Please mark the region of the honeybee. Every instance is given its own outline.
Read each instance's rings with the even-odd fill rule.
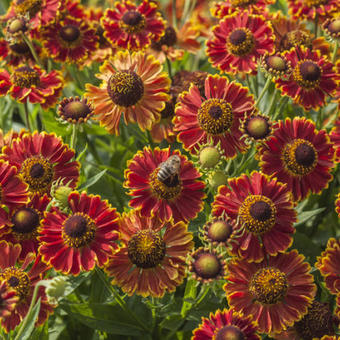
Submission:
[[[160,181],[164,183],[166,180],[170,179],[170,184],[174,180],[175,176],[179,174],[181,164],[181,160],[179,156],[177,155],[172,155],[165,161],[159,164],[159,170],[157,174],[157,179]]]

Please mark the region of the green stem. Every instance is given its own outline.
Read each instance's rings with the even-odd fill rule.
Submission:
[[[273,116],[272,120],[275,121],[280,113],[282,108],[286,105],[289,100],[289,99],[286,95],[285,97],[281,97],[279,104],[277,105],[277,109],[274,115]]]
[[[28,107],[27,103],[28,97],[27,99],[24,103],[25,118],[26,122],[26,126],[29,131],[32,132],[29,118]]]
[[[336,60],[337,52],[338,52],[339,42],[337,38],[335,41],[335,46],[333,52],[332,59],[332,63],[334,64]]]
[[[37,64],[42,68],[43,68],[43,66],[39,58],[31,41],[23,34],[22,35],[22,36],[25,42],[28,46]]]
[[[38,282],[35,287],[33,293],[31,303],[27,313],[24,320],[23,321],[14,340],[20,340],[22,334],[25,328],[28,321],[29,321],[29,317],[35,304],[37,298],[39,287],[43,285],[43,283],[42,282]]]
[[[70,143],[70,147],[71,149],[75,149],[77,136],[77,129],[78,125],[76,124],[72,124],[72,133]]]
[[[137,316],[128,308],[125,302],[121,297],[116,291],[112,285],[108,282],[103,272],[97,267],[95,267],[95,270],[97,274],[106,287],[112,294],[118,305],[136,321],[142,329],[148,333],[150,331],[143,322],[139,320]]]
[[[172,78],[172,69],[170,59],[169,61],[168,57],[166,57],[166,61],[168,70],[168,73],[171,80]]]
[[[258,106],[258,105],[266,92],[268,89],[271,83],[271,77],[268,77],[265,84],[263,88],[254,105],[254,106]]]
[[[177,29],[177,24],[176,9],[176,0],[172,0],[172,19],[173,23],[172,21],[173,26],[175,29],[176,31]]]
[[[272,97],[267,113],[268,116],[271,116],[271,114],[275,105],[278,92],[278,90],[277,92],[274,88],[274,92],[272,96]]]

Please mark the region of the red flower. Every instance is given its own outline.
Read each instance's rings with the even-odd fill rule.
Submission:
[[[38,193],[42,194],[47,193],[49,195],[52,182],[63,177],[65,182],[70,182],[69,186],[73,188],[75,187],[79,178],[79,162],[75,161],[71,161],[75,153],[58,137],[53,133],[51,134],[34,132],[33,134],[27,133],[20,138],[14,140],[11,147],[6,146],[2,151],[1,158],[9,161],[10,164],[15,166],[25,183],[29,184],[29,191],[33,194]]]
[[[334,150],[325,131],[323,130],[317,131],[313,122],[302,117],[295,117],[292,121],[289,117],[284,121],[280,121],[273,126],[274,130],[273,134],[263,145],[259,150],[261,159],[260,166],[263,172],[270,175],[274,174],[280,182],[288,184],[288,189],[292,191],[295,201],[302,200],[307,197],[310,192],[315,193],[319,193],[328,186],[328,182],[333,178],[330,172],[332,167],[334,167],[333,158]]]
[[[164,33],[165,25],[163,20],[157,10],[157,5],[147,0],[145,0],[138,6],[127,0],[115,3],[115,9],[107,9],[102,20],[102,25],[105,31],[104,36],[116,47],[133,51],[144,49],[151,44],[151,39],[158,41]]]
[[[169,177],[165,179],[160,180],[158,174],[160,170],[161,163],[166,162],[171,155],[170,148],[164,149],[155,148],[153,152],[149,147],[145,147],[143,151],[139,151],[128,163],[128,167],[125,171],[125,180],[124,187],[130,189],[128,194],[135,197],[130,200],[129,205],[135,208],[141,208],[142,215],[149,216],[158,215],[162,221],[167,220],[173,217],[175,222],[182,221],[187,221],[196,217],[203,207],[203,199],[205,195],[203,191],[204,183],[197,180],[200,175],[191,162],[177,150],[171,153],[180,157],[181,162],[179,172],[174,174],[173,178]]]
[[[22,249],[18,260],[23,261],[28,253],[32,253],[37,254],[39,243],[37,239],[38,234],[38,230],[46,208],[50,201],[50,198],[46,195],[43,196],[35,195],[29,203],[22,207],[11,210],[8,220],[4,229],[5,234],[1,238],[13,244],[19,243]]]
[[[340,191],[339,194],[338,193],[337,198],[335,202],[336,210],[337,213],[339,218],[340,218]]]
[[[320,0],[288,0],[289,13],[294,19],[301,20],[306,19],[310,20],[314,20],[318,16],[319,18],[324,19],[331,16],[333,12],[339,11],[340,8],[338,0],[326,0],[328,1]]]
[[[223,72],[235,74],[242,72],[246,73],[250,73],[257,70],[257,62],[260,56],[266,52],[271,53],[274,51],[274,40],[273,31],[263,16],[253,15],[246,12],[237,12],[224,18],[218,25],[213,28],[213,38],[208,40],[207,45],[207,55],[211,58],[209,59],[213,67],[217,68]]]
[[[309,272],[311,269],[310,265],[304,261],[304,257],[295,250],[288,253],[279,254],[274,257],[270,256],[260,263],[250,262],[244,259],[233,259],[227,265],[227,282],[224,287],[230,307],[234,308],[238,312],[242,313],[246,316],[252,316],[254,321],[258,323],[259,331],[265,333],[276,333],[286,329],[305,315],[314,298],[316,291],[316,287],[313,281],[313,277]]]
[[[27,66],[21,66],[17,68],[10,74],[4,69],[0,70],[0,96],[3,95],[10,94],[12,98],[22,103],[29,102],[34,104],[39,103],[41,104],[42,108],[46,109],[55,105],[58,99],[63,86],[63,81],[60,72],[54,70],[48,73],[36,65],[31,68]]]
[[[40,229],[40,234],[39,239],[41,243],[39,250],[43,260],[53,266],[55,270],[67,274],[77,275],[82,271],[90,271],[97,265],[101,267],[108,261],[108,257],[112,254],[113,249],[117,247],[114,241],[118,240],[117,225],[118,214],[115,209],[110,206],[107,201],[102,201],[99,195],[87,195],[84,191],[81,195],[77,192],[72,192],[68,198],[69,205],[71,213],[68,215],[57,209],[53,212],[46,213]]]
[[[242,236],[235,238],[232,244],[232,254],[244,258],[250,261],[260,262],[265,258],[266,254],[273,256],[285,251],[293,242],[292,236],[295,231],[293,224],[296,220],[296,213],[294,209],[291,194],[286,185],[284,185],[275,178],[271,178],[259,172],[253,171],[249,177],[244,174],[237,178],[228,180],[228,186],[221,186],[215,199],[212,206],[212,214],[215,216],[220,216],[224,213],[231,218],[237,220],[239,225],[244,229]]]
[[[96,32],[88,23],[86,17],[81,19],[77,19],[67,16],[59,20],[56,20],[42,31],[41,38],[44,46],[48,52],[56,61],[63,62],[83,64],[98,47],[98,37],[96,36]]]
[[[14,245],[3,240],[0,243],[0,281],[5,280],[10,287],[15,291],[15,295],[18,297],[18,301],[15,306],[10,315],[0,319],[1,324],[6,332],[13,330],[18,324],[20,324],[27,314],[31,302],[34,289],[37,283],[43,278],[43,274],[48,268],[43,262],[42,264],[40,256],[35,257],[35,255],[31,253],[27,254],[22,265],[17,264],[21,251],[21,246],[18,244]],[[44,287],[39,287],[37,299],[40,299],[40,311],[35,326],[37,327],[41,325],[47,320],[49,315],[53,312],[53,308],[47,301]],[[31,263],[33,266],[28,267]]]
[[[327,246],[324,252],[322,252],[321,256],[317,257],[317,261],[315,265],[319,270],[321,274],[324,278],[326,286],[332,294],[336,294],[340,293],[340,240],[336,240],[335,238],[330,238],[327,243]]]
[[[325,100],[326,95],[333,96],[337,87],[336,80],[336,75],[333,69],[334,65],[328,61],[325,57],[321,55],[319,51],[312,51],[309,49],[302,47],[298,47],[291,50],[285,54],[286,59],[291,62],[291,66],[293,71],[288,79],[275,79],[276,87],[280,89],[283,94],[292,98],[294,102],[302,106],[307,111],[313,108],[316,109],[325,105],[326,101]]]
[[[179,98],[176,110],[176,115],[174,119],[175,128],[174,129],[178,134],[178,140],[183,143],[185,149],[192,151],[200,144],[205,144],[212,138],[214,146],[221,142],[221,147],[226,157],[231,158],[235,157],[238,152],[245,152],[248,147],[240,138],[243,134],[240,128],[241,123],[246,113],[252,110],[254,103],[252,95],[249,94],[248,89],[237,83],[229,83],[227,78],[216,75],[213,76],[209,75],[205,81],[205,97],[201,94],[198,87],[194,85],[191,86],[188,92],[184,92]]]
[[[144,297],[149,296],[158,297],[162,297],[166,291],[171,292],[175,291],[176,287],[182,283],[185,276],[186,257],[193,246],[192,238],[193,234],[187,231],[187,226],[182,221],[175,224],[161,221],[156,217],[146,217],[138,211],[134,210],[126,214],[124,212],[119,224],[119,230],[121,234],[122,246],[111,258],[105,269],[108,275],[114,277],[113,284],[119,285],[125,293],[131,296],[135,293]]]
[[[1,280],[0,283],[0,302],[1,300],[0,309],[0,320],[6,317],[10,316],[15,306],[19,299],[15,292],[15,290],[8,285],[6,281]]]
[[[253,321],[251,316],[244,316],[240,313],[236,312],[232,309],[224,309],[223,311],[217,310],[214,314],[210,312],[209,318],[202,318],[202,323],[193,331],[193,335],[191,340],[198,340],[239,339],[256,340],[260,340],[260,337],[256,334],[257,328],[256,324]]]

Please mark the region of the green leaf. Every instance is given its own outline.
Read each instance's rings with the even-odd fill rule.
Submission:
[[[187,314],[187,313],[191,308],[193,304],[193,302],[189,302],[195,300],[197,292],[197,281],[195,280],[188,279],[186,285],[185,291],[183,299],[184,299],[183,304],[181,310],[181,315],[184,319]]]
[[[103,177],[107,170],[107,168],[96,175],[92,177],[87,181],[81,185],[78,189],[80,191],[85,189],[93,185],[100,180],[101,177]]]
[[[25,326],[21,335],[20,340],[24,340],[32,338],[31,337],[32,332],[33,332],[36,320],[39,314],[41,302],[39,297],[39,299],[33,308],[30,314],[29,314],[25,317],[28,317],[28,320]]]
[[[298,217],[298,222],[294,224],[295,227],[300,225],[304,223],[310,219],[326,209],[324,206],[323,208],[321,208],[309,211],[305,211],[299,214]]]
[[[181,324],[183,320],[181,315],[179,314],[175,314],[167,317],[160,323],[160,327],[163,328],[170,330],[177,330]]]

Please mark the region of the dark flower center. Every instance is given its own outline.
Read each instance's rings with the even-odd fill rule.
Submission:
[[[260,195],[248,195],[239,209],[239,215],[241,223],[243,224],[248,231],[256,235],[260,235],[265,233],[271,229],[275,225],[276,219],[277,210],[275,204],[268,197]]]
[[[313,171],[316,165],[318,160],[318,156],[316,151],[313,145],[309,141],[302,139],[296,139],[291,143],[286,145],[283,151],[283,160],[285,165],[287,169],[292,175],[297,176],[303,176],[308,174]]]
[[[308,47],[312,47],[312,39],[310,35],[306,32],[302,30],[294,30],[289,32],[283,37],[283,38],[281,42],[282,47],[284,50],[288,50],[292,48],[293,47],[295,48],[302,45]]]
[[[245,28],[240,28],[233,30],[229,35],[227,41],[227,48],[231,54],[232,54],[236,56],[244,56],[249,54],[253,49],[255,44],[253,35],[249,29]]]
[[[254,299],[258,301],[263,304],[274,304],[278,303],[282,301],[286,295],[288,288],[288,281],[285,273],[276,268],[270,267],[259,269],[253,276],[250,282],[249,288],[249,292],[253,295]]]
[[[132,10],[128,10],[123,16],[120,24],[122,29],[129,34],[138,33],[143,30],[146,24],[146,21],[144,17],[140,12]]]
[[[136,265],[139,268],[153,268],[161,263],[166,253],[166,245],[161,236],[154,232],[150,230],[143,230],[134,235],[128,242],[128,255],[132,263]]]
[[[40,77],[37,71],[29,67],[25,66],[16,69],[11,76],[11,80],[14,84],[14,85],[18,86],[22,88],[30,88],[34,85],[35,86],[39,86],[40,82]]]
[[[268,122],[268,118],[260,116],[254,116],[247,119],[246,120],[244,124],[244,128],[246,132],[248,135],[256,140],[259,140],[264,139],[269,136],[269,135],[271,131],[270,125]]]
[[[182,190],[182,184],[180,180],[178,175],[176,175],[172,178],[170,178],[170,177],[163,181],[158,180],[158,172],[160,168],[158,166],[152,173],[150,176],[150,186],[152,190],[153,194],[154,194],[160,199],[170,200],[174,199],[179,196]]]
[[[135,105],[142,97],[144,93],[144,87],[142,79],[133,71],[125,70],[127,71],[119,71],[113,74],[110,78],[107,85],[107,90],[110,97],[114,103],[120,106],[129,107]]]
[[[295,323],[294,327],[298,334],[302,339],[306,339],[321,338],[325,335],[335,335],[335,325],[338,321],[333,318],[333,314],[328,304],[326,303],[321,303],[315,300],[309,308],[307,313],[300,321]]]
[[[156,50],[161,51],[162,49],[162,45],[165,45],[169,47],[175,45],[177,41],[177,36],[176,32],[174,28],[170,26],[168,26],[165,30],[165,32],[163,36],[161,37],[159,41],[153,41],[151,47]]]
[[[21,14],[24,15],[27,13],[29,14],[31,18],[35,16],[41,9],[42,4],[42,0],[17,0],[15,4],[15,11],[17,14]]]
[[[213,279],[217,277],[220,273],[223,268],[223,267],[219,259],[216,254],[205,251],[207,252],[202,252],[195,256],[194,257],[195,259],[193,263],[193,269],[196,274],[200,277],[204,279]]]
[[[214,340],[244,340],[246,339],[243,332],[236,326],[232,325],[227,325],[217,331],[214,337]]]
[[[92,111],[86,101],[81,101],[70,98],[62,104],[63,108],[61,108],[61,114],[65,120],[69,119],[77,121],[75,122],[82,121],[85,119],[90,115]]]
[[[63,230],[62,235],[65,242],[70,247],[79,248],[90,244],[95,237],[96,227],[95,223],[88,215],[80,213],[76,213],[66,219],[63,224]]]
[[[214,222],[208,227],[208,236],[212,241],[219,242],[226,242],[231,234],[232,232],[232,228],[231,224],[226,221],[222,220],[218,220]]]
[[[319,85],[322,73],[322,69],[314,62],[310,60],[301,60],[303,61],[299,61],[295,68],[293,72],[293,76],[294,80],[298,83],[299,86],[307,90],[317,88]]]
[[[9,45],[10,50],[13,51],[14,54],[23,55],[29,54],[30,52],[30,50],[28,46],[25,42],[20,42],[13,44]]]
[[[71,43],[76,41],[80,36],[80,31],[78,27],[74,25],[67,25],[63,27],[62,27],[59,33],[61,38],[65,41]]]
[[[23,208],[21,208],[13,215],[12,220],[13,226],[12,228],[14,232],[21,234],[25,234],[30,233],[36,230],[39,225],[40,221],[39,215],[38,214],[34,209],[27,207]]]
[[[29,186],[29,190],[33,192],[41,193],[45,193],[49,192],[49,189],[53,179],[54,174],[53,167],[45,158],[41,157],[32,157],[25,160],[22,165],[20,172],[22,175],[24,180]]]
[[[30,288],[30,280],[28,274],[27,274],[22,270],[18,268],[12,267],[6,267],[0,274],[0,279],[3,280],[7,281],[8,285],[12,287],[16,292],[18,295],[20,300],[24,299],[28,296]]]
[[[233,121],[232,107],[229,103],[222,99],[212,98],[204,101],[198,111],[198,120],[200,127],[208,133],[212,135],[217,135],[229,131],[232,125]]]

